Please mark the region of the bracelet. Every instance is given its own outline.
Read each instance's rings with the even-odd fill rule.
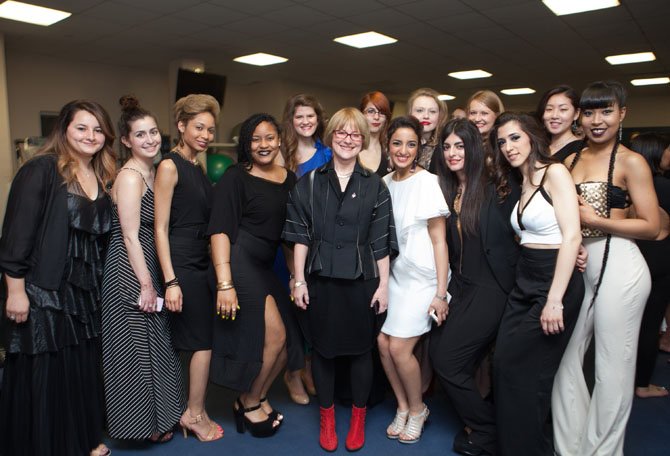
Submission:
[[[226,281],[218,282],[216,286],[216,289],[219,290],[224,290],[224,291],[235,287],[232,280],[228,280]]]
[[[218,263],[217,262],[214,266],[216,267],[224,264],[230,264],[230,261],[223,261]]]
[[[563,310],[564,308],[564,306],[562,305],[553,305],[552,308],[554,310]]]
[[[448,293],[447,293],[443,296],[438,295],[440,294],[436,294],[435,297],[436,298],[442,301],[447,302],[448,300]]]
[[[296,281],[294,285],[294,289],[299,287],[302,286],[306,286],[307,284],[307,282],[305,281]]]
[[[165,288],[171,288],[169,287],[179,286],[179,283],[177,277],[175,276],[174,278],[170,280],[165,282]]]

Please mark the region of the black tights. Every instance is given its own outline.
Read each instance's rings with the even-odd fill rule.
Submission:
[[[359,355],[347,356],[350,362],[350,380],[353,399],[353,404],[357,407],[362,408],[366,406],[372,385],[373,371],[373,367],[371,351]],[[323,357],[315,351],[312,352],[312,373],[316,387],[318,400],[321,407],[328,408],[333,405],[334,397],[335,371],[335,359],[328,359]]]

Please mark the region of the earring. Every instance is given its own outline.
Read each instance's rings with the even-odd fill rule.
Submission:
[[[577,132],[578,128],[577,120],[576,119],[572,121],[571,129],[573,133]]]
[[[389,174],[392,170],[393,172],[393,167],[390,155],[389,153],[387,156],[388,163],[387,166],[387,171]]]
[[[622,123],[620,123],[618,133],[618,141],[621,142],[622,140]]]
[[[183,148],[185,144],[182,137],[181,139],[180,137],[178,145],[180,147],[178,148]]]
[[[418,163],[418,157],[416,157],[413,161],[410,170],[411,173],[414,173],[417,167]]]

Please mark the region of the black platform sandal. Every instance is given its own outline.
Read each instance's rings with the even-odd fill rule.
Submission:
[[[279,427],[279,423],[278,421],[270,417],[260,422],[253,422],[244,415],[257,410],[261,407],[260,403],[251,407],[245,408],[239,397],[236,399],[237,408],[233,407],[235,417],[237,432],[240,433],[244,433],[247,429],[253,437],[261,438],[270,437],[274,435]],[[277,426],[273,423],[278,423]]]

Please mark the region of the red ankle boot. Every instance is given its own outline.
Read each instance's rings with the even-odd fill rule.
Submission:
[[[331,405],[331,407],[327,408],[320,407],[320,437],[319,442],[321,447],[328,452],[332,452],[336,450],[338,445],[337,437],[335,429],[335,414],[334,405]]]
[[[350,428],[346,440],[346,449],[349,451],[356,451],[362,448],[365,442],[365,427],[366,407],[360,408],[352,405],[352,411],[350,423]]]

